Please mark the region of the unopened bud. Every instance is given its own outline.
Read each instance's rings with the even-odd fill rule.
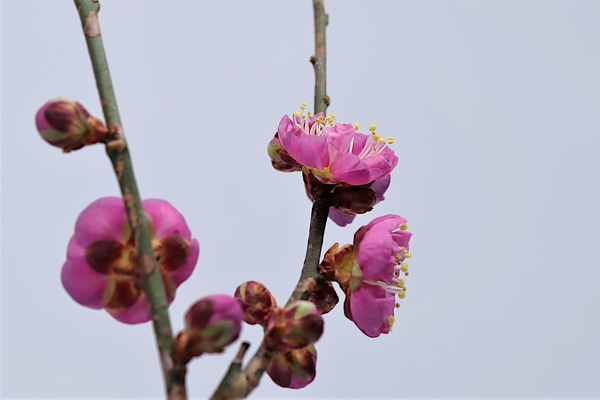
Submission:
[[[241,331],[242,311],[238,302],[232,297],[225,295],[211,295],[200,300],[191,306],[185,316],[186,329],[185,330],[185,343],[179,343],[177,347],[184,347],[193,356],[198,356],[203,353],[218,353],[223,351],[225,347],[234,342],[238,337]]]
[[[316,374],[316,364],[317,356],[316,349],[312,345],[304,348],[295,350],[285,353],[275,353],[271,363],[266,372],[277,385],[287,388],[294,389],[299,389],[304,387],[311,383],[315,378]]]
[[[101,121],[90,115],[88,111],[80,104],[63,98],[57,98],[49,101],[40,108],[36,115],[36,126],[42,138],[52,145],[61,148],[66,152],[78,149],[86,145],[92,144],[106,140],[107,130]]]
[[[243,313],[243,318],[245,322],[251,325],[258,324],[265,326],[273,311],[273,308],[276,307],[276,301],[266,287],[260,283],[254,281],[250,281],[244,283],[237,288],[234,297],[240,303]]]
[[[282,309],[275,309],[267,324],[265,331],[265,343],[274,350],[280,352],[284,352],[305,347],[314,343],[319,339],[323,331],[323,320],[316,307],[312,302],[299,300],[291,303]]]
[[[322,288],[318,289],[312,293],[309,300],[316,305],[318,312],[323,315],[333,310],[339,301],[339,298],[331,282],[327,282]]]

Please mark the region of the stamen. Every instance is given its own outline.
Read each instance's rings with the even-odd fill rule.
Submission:
[[[400,308],[400,304],[399,303],[395,303],[395,308]]]
[[[412,256],[412,254],[410,253],[405,253],[405,258],[411,258]]]
[[[401,266],[400,270],[403,272],[407,272],[408,270],[408,264],[406,263],[402,263]]]
[[[300,107],[300,109],[304,110],[307,106],[307,103],[302,103]]]
[[[399,227],[401,231],[404,231],[408,229],[408,225],[406,224],[401,224],[403,225],[399,225],[401,226]]]
[[[389,144],[393,144],[394,142],[394,138],[390,136],[390,137],[387,138],[388,145]]]
[[[295,111],[294,110],[293,115],[297,117],[301,117],[301,113],[297,111]]]
[[[373,124],[369,126],[369,131],[374,132],[376,129],[376,125]]]
[[[354,126],[355,131],[358,131],[359,127],[359,124],[357,123],[355,123]]]
[[[400,292],[399,291],[398,296],[400,299],[404,299],[406,295],[407,294],[403,291],[404,292]]]

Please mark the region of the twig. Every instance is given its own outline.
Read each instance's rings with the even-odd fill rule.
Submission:
[[[310,60],[313,65],[315,76],[315,82],[314,113],[316,114],[321,112],[326,113],[326,110],[330,103],[330,99],[327,95],[326,90],[326,26],[328,22],[328,16],[324,10],[323,0],[313,0],[315,39],[315,55]]]
[[[106,144],[106,152],[111,161],[119,183],[138,256],[138,260],[141,271],[144,292],[147,300],[154,327],[168,398],[173,400],[187,399],[183,375],[174,373],[172,353],[174,343],[168,311],[168,301],[156,261],[146,220],[134,175],[131,158],[124,136],[100,31],[100,27],[97,15],[100,7],[97,0],[74,0],[81,20],[104,114],[109,131],[110,139]]]
[[[228,398],[229,394],[230,387],[233,381],[238,375],[241,371],[243,359],[250,345],[248,342],[242,342],[239,350],[235,357],[230,364],[229,368],[216,391],[211,397],[211,399],[218,400],[222,400]]]

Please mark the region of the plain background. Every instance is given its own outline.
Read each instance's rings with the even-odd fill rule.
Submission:
[[[345,229],[329,224],[324,245],[351,243],[355,229],[388,212],[405,216],[413,233],[411,273],[407,280],[408,294],[398,311],[393,333],[376,339],[365,338],[338,307],[326,317],[325,334],[318,344],[318,374],[315,382],[302,391],[280,389],[265,376],[255,397],[594,397],[600,395],[600,231],[600,118],[600,2],[596,0],[540,1],[327,1],[328,93],[339,122],[377,125],[382,136],[395,136],[393,147],[400,159],[384,202]],[[308,61],[314,50],[312,7],[309,1],[210,1],[101,0],[100,23],[124,125],[142,196],[166,199],[182,212],[202,248],[195,273],[178,291],[170,312],[175,330],[182,329],[182,315],[194,300],[211,293],[232,293],[242,281],[262,281],[283,303],[297,281],[305,250],[310,208],[299,173],[285,174],[272,169],[265,150],[282,116],[313,100],[313,70]],[[101,111],[80,23],[72,1],[3,0],[2,11],[2,398],[37,397],[161,397],[163,388],[151,325],[125,326],[104,313],[79,306],[64,291],[58,279],[77,214],[98,197],[119,195],[115,177],[100,144],[67,155],[41,141],[34,127],[34,113],[47,99],[61,95],[79,101],[100,118]],[[190,364],[188,384],[191,397],[205,398],[215,386],[238,346],[221,356],[207,356]],[[246,326],[242,336],[256,347],[262,334],[258,327]]]

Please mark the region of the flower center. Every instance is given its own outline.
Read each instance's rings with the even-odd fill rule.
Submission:
[[[324,118],[322,114],[318,114],[314,119],[310,110],[305,116],[306,102],[300,106],[301,112],[295,110],[293,114],[295,124],[307,135],[323,136],[326,129],[335,126],[335,114],[332,114]]]

